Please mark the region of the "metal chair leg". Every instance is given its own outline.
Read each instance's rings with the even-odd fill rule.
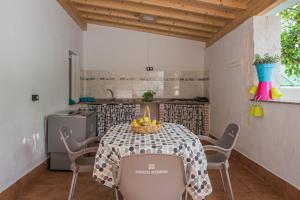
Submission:
[[[226,191],[226,189],[224,180],[223,173],[222,169],[219,170],[222,182],[223,190],[225,193]]]
[[[115,191],[115,196],[116,200],[121,200],[120,197],[119,192],[116,188]]]
[[[73,170],[73,174],[72,181],[69,193],[68,200],[72,200],[73,199],[76,186],[78,174],[78,170],[77,168],[74,172]]]
[[[182,199],[181,197],[182,200],[187,200],[188,194],[188,193],[186,189],[182,195]]]
[[[229,192],[229,196],[230,200],[234,200],[234,194],[233,194],[231,182],[228,169],[228,165],[225,165],[225,170],[227,182],[228,187],[229,191],[227,192]]]

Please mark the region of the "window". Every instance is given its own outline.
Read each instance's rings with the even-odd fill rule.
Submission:
[[[286,71],[285,66],[282,66],[281,69],[282,69],[281,73],[280,82],[280,86],[283,87],[300,87],[300,78],[294,75],[289,76],[285,71]]]
[[[299,2],[280,12],[279,15],[281,16],[282,24],[281,41],[282,55],[281,64],[282,62],[282,67],[280,81],[281,89],[284,95],[284,99],[289,100],[296,101],[300,101],[300,4]]]
[[[285,77],[287,76],[289,80],[293,80],[297,82],[300,76],[300,2],[284,10],[279,13],[282,22],[281,39],[282,57],[281,61],[284,66],[282,72],[282,76]]]

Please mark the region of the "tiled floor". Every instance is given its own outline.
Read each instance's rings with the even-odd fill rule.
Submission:
[[[48,171],[43,174],[32,184],[25,190],[26,192],[19,197],[18,200],[63,200],[67,198],[69,187],[71,181],[72,173],[66,172],[54,172]],[[284,200],[279,195],[263,182],[238,164],[232,160],[230,168],[231,177],[236,200]],[[78,200],[114,200],[114,192],[109,188],[102,186],[94,181],[89,174],[84,174],[79,176],[75,199]],[[222,187],[219,175],[219,173],[211,170],[209,173],[213,186],[214,191],[206,200],[222,200],[226,199],[226,194],[222,191]]]

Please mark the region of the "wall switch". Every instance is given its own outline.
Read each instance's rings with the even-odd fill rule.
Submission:
[[[39,101],[39,95],[37,94],[33,94],[32,97],[32,101]]]
[[[153,71],[155,69],[152,67],[146,67],[146,71]]]

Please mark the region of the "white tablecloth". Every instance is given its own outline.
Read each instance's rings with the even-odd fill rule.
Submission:
[[[135,134],[132,132],[130,124],[123,124],[112,126],[103,137],[100,143],[95,162],[93,176],[95,180],[109,187],[114,188],[116,187],[112,174],[112,164],[119,165],[120,161],[123,156],[138,154],[154,154],[152,153],[175,155],[182,157],[185,165],[190,162],[191,166],[191,178],[188,184],[187,190],[193,199],[203,199],[213,191],[207,171],[207,161],[201,144],[197,136],[195,135],[186,128],[184,126],[172,123],[164,123],[163,126],[159,132],[154,134]]]

